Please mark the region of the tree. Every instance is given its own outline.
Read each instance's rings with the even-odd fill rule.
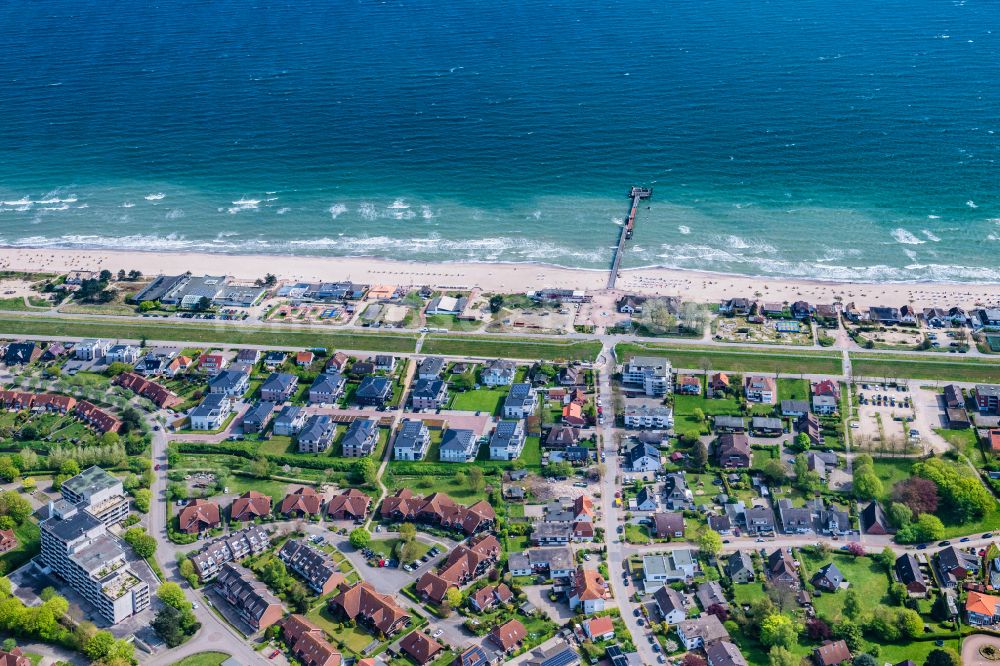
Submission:
[[[660,334],[670,332],[676,330],[677,326],[677,317],[671,313],[667,303],[662,299],[651,299],[646,301],[639,319],[641,325],[650,332]]]
[[[821,619],[817,618],[813,618],[806,621],[806,631],[810,640],[817,642],[821,642],[827,640],[831,637],[832,633],[831,629],[827,623]]]
[[[854,622],[850,620],[844,620],[833,627],[834,636],[845,641],[852,652],[858,651],[863,643],[863,635],[860,627]]]
[[[139,312],[148,312],[157,308],[157,303],[154,301],[145,300],[139,303]]]
[[[484,474],[483,469],[477,466],[473,466],[469,470],[468,476],[469,488],[477,493],[483,489],[484,485]]]
[[[60,466],[59,473],[68,477],[74,476],[80,473],[80,467],[76,460],[71,458],[64,461]]]
[[[888,506],[887,515],[891,523],[897,527],[903,527],[909,524],[913,518],[913,513],[909,506],[900,502],[893,502]]]
[[[923,621],[918,613],[914,610],[907,608],[900,608],[898,611],[897,621],[901,635],[905,638],[913,639],[922,634],[924,625]]]
[[[181,611],[170,605],[166,605],[157,613],[151,625],[154,630],[164,641],[168,647],[175,647],[181,645],[184,641],[184,632],[181,626]]]
[[[168,605],[180,610],[190,607],[190,603],[187,600],[183,591],[177,583],[171,582],[166,582],[161,585],[157,591],[157,595],[161,601]]]
[[[363,457],[354,462],[352,469],[352,475],[366,485],[374,485],[377,481],[377,467],[373,459],[369,457]]]
[[[133,527],[126,530],[122,534],[122,539],[128,543],[139,557],[146,558],[152,557],[155,553],[157,545],[156,539],[152,536],[146,533],[144,529],[140,527]]]
[[[258,455],[255,459],[251,461],[248,467],[250,474],[258,478],[266,478],[270,476],[272,471],[272,463],[268,458],[262,455]]]
[[[722,538],[720,534],[706,525],[701,527],[697,535],[696,542],[701,552],[707,555],[714,556],[720,552],[722,547]]]
[[[22,481],[22,490],[26,493],[31,493],[35,491],[37,483],[34,477],[24,477]]]
[[[881,496],[883,492],[883,484],[871,466],[862,466],[859,470],[856,466],[854,470],[853,489],[855,497],[862,500],[872,500]]]
[[[880,565],[887,572],[891,573],[893,569],[896,560],[896,556],[892,549],[887,545],[876,557],[877,560]]]
[[[809,438],[806,433],[800,433],[795,436],[794,443],[795,447],[800,451],[807,451],[810,447],[811,443]]]
[[[942,521],[936,515],[928,514],[921,514],[914,525],[914,533],[917,541],[933,541],[943,538],[945,531]]]
[[[495,294],[490,297],[489,302],[489,309],[491,313],[495,314],[499,312],[502,308],[504,303],[504,296],[501,294]]]
[[[926,513],[936,513],[940,500],[937,485],[931,480],[915,476],[895,484],[893,495],[896,502],[908,508],[911,513],[911,517]]]
[[[871,654],[863,653],[858,655],[854,658],[852,662],[852,666],[878,666],[878,665],[875,659]]]
[[[681,662],[682,666],[706,666],[706,661],[704,657],[692,652],[687,652]]]
[[[950,648],[937,648],[930,651],[924,663],[924,666],[961,666],[961,659],[956,651]]]
[[[855,557],[859,557],[864,555],[865,553],[864,547],[858,542],[850,542],[847,547],[847,552],[851,555]]]
[[[349,536],[349,541],[353,547],[359,550],[367,548],[371,541],[371,534],[368,530],[359,527],[353,530],[352,531]]]
[[[129,364],[121,362],[114,362],[109,365],[105,373],[111,377],[115,377],[126,372],[130,372],[133,367]]]
[[[854,588],[849,588],[845,594],[843,608],[843,612],[845,616],[855,621],[861,615],[862,611],[861,603],[858,593]]]
[[[800,662],[800,658],[782,646],[773,646],[768,653],[768,662],[769,666],[799,666]]]
[[[694,445],[692,454],[694,466],[699,469],[703,469],[707,465],[709,460],[708,447],[703,441],[699,440]]]
[[[11,456],[3,455],[5,456],[0,456],[0,479],[6,482],[12,482],[19,476],[20,471],[14,464]]]
[[[781,646],[789,649],[797,643],[798,629],[791,617],[780,613],[772,613],[763,619],[760,626],[760,642],[766,646]]]
[[[27,471],[37,469],[39,460],[37,453],[32,449],[28,447],[24,447],[19,452],[20,462],[20,469]]]
[[[984,515],[991,510],[995,502],[994,498],[984,486],[974,470],[963,465],[957,465],[939,458],[930,458],[913,466],[914,475],[930,480],[936,484],[944,507],[964,522]]]
[[[785,466],[779,459],[770,459],[761,464],[761,473],[771,484],[779,482],[787,477],[787,471]]]
[[[451,608],[458,608],[462,602],[462,595],[461,590],[456,587],[450,587],[445,594],[445,600]]]
[[[150,489],[139,488],[134,491],[134,502],[136,509],[142,513],[148,513],[150,506],[152,495]]]
[[[30,502],[15,491],[6,491],[0,494],[0,515],[4,515],[8,516],[17,524],[21,524],[33,511]]]
[[[196,310],[204,312],[211,308],[211,299],[206,296],[202,296],[198,301],[195,307]]]
[[[414,539],[416,535],[416,530],[415,526],[411,523],[406,522],[401,524],[398,529],[400,536],[404,541],[408,541]]]
[[[115,641],[114,637],[109,631],[103,630],[99,630],[91,636],[89,640],[81,647],[84,654],[94,660],[98,660],[108,656],[111,651]]]

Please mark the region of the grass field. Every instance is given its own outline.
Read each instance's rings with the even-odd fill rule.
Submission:
[[[520,338],[492,338],[484,336],[440,336],[428,335],[422,347],[422,352],[428,354],[471,356],[490,358],[496,357],[531,360],[542,359],[555,361],[568,360],[595,360],[601,349],[601,343],[597,341],[554,340],[550,341]]]
[[[334,639],[335,643],[341,644],[344,648],[358,655],[372,642],[377,639],[360,627],[352,627],[346,624],[341,627],[339,622],[328,612],[326,606],[324,605],[309,612],[306,617],[321,628]]]
[[[935,429],[935,432],[947,441],[960,452],[967,456],[974,465],[980,466],[986,463],[983,452],[979,445],[975,431],[971,429],[960,430],[944,429]]]
[[[841,357],[837,353],[801,350],[776,351],[746,347],[718,348],[690,346],[673,346],[637,343],[622,343],[616,346],[616,355],[620,361],[634,355],[661,356],[669,358],[674,367],[693,369],[708,367],[712,369],[736,372],[773,372],[793,375],[808,374],[842,375]]]
[[[477,389],[453,394],[449,409],[467,411],[481,411],[495,416],[509,391],[493,389]]]
[[[897,459],[889,459],[875,458],[873,466],[876,474],[882,482],[884,494],[882,500],[891,497],[893,485],[900,481],[905,480],[911,476],[910,472],[915,460]]]
[[[675,433],[680,434],[689,434],[696,435],[700,434],[705,424],[694,416],[694,409],[701,409],[706,417],[717,415],[739,415],[739,406],[736,398],[710,399],[699,396],[675,394],[674,399]]]
[[[1000,362],[992,360],[976,360],[969,358],[928,358],[910,355],[867,355],[859,353],[851,353],[854,376],[880,378],[906,378],[994,383],[1000,382]]]
[[[0,332],[9,335],[46,335],[76,337],[96,337],[136,339],[144,338],[160,341],[268,345],[278,347],[324,347],[330,349],[351,349],[394,352],[413,352],[415,348],[415,337],[406,335],[327,331],[273,326],[257,328],[219,323],[209,326],[193,323],[129,320],[108,321],[76,317],[71,318],[37,317],[29,318],[0,314]]]
[[[26,311],[31,309],[25,304],[23,297],[14,297],[12,298],[4,298],[0,299],[0,310],[7,311]]]
[[[870,611],[879,606],[887,604],[887,595],[889,582],[886,574],[872,558],[864,557],[855,557],[838,553],[831,553],[821,558],[800,550],[799,558],[807,573],[806,577],[807,581],[824,565],[834,562],[852,588],[857,591],[863,611]],[[841,590],[836,592],[814,595],[813,603],[818,615],[833,620],[841,614],[846,590]]]
[[[474,331],[479,329],[483,326],[483,322],[461,320],[452,315],[427,315],[425,319],[427,327],[434,328],[442,328],[450,330],[463,331]]]
[[[391,474],[383,480],[391,493],[401,488],[408,488],[419,495],[425,495],[437,492],[442,492],[447,494],[457,501],[464,503],[468,503],[487,498],[484,491],[477,492],[471,489],[468,484],[462,484],[457,482],[453,476],[409,476]],[[495,481],[496,477],[487,477],[486,485],[490,485],[491,479]],[[392,462],[387,471],[392,472]],[[456,469],[456,473],[464,470]]]
[[[5,572],[13,571],[26,563],[40,552],[40,529],[32,518],[27,518],[22,524],[15,526],[14,531],[18,543],[16,547],[0,555],[0,562]]]
[[[174,664],[177,666],[220,666],[230,655],[226,653],[218,652],[200,652],[182,659]]]

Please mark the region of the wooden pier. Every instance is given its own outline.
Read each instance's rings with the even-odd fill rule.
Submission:
[[[614,289],[618,275],[626,241],[632,237],[638,208],[642,200],[649,199],[652,195],[652,188],[638,187],[632,187],[629,193],[631,204],[629,213],[621,229],[617,247],[614,253],[611,269],[606,289]]]

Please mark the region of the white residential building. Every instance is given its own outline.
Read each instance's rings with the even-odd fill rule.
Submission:
[[[672,387],[671,364],[667,358],[635,356],[630,359],[623,365],[622,380],[624,384],[641,387],[647,396],[661,396],[670,392]]]
[[[641,404],[627,404],[624,411],[624,426],[631,428],[657,428],[668,429],[673,427],[674,421],[672,409],[666,405],[652,406]]]

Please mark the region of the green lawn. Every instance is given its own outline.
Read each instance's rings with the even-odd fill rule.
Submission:
[[[30,309],[25,303],[23,297],[14,297],[12,298],[4,298],[0,299],[0,310],[7,311],[26,311]]]
[[[28,518],[22,524],[15,526],[14,531],[18,541],[18,545],[0,556],[0,568],[4,573],[8,573],[20,567],[40,552],[40,530],[33,518]]]
[[[802,379],[791,379],[786,378],[782,379],[778,379],[778,400],[804,400],[808,401],[810,398],[810,384],[808,380]]]
[[[325,604],[307,613],[306,617],[325,631],[333,640],[335,644],[339,644],[357,655],[376,638],[362,628],[343,625],[328,612]]]
[[[227,653],[217,652],[202,652],[186,657],[175,663],[175,666],[221,666],[219,665],[231,656]]]
[[[457,392],[453,394],[449,409],[465,411],[479,411],[494,415],[498,414],[508,391],[496,389],[477,389],[464,392]]]
[[[724,348],[662,345],[643,343],[622,343],[616,346],[616,355],[621,360],[635,355],[662,356],[670,359],[675,368],[697,369],[707,366],[714,370],[738,372],[775,372],[793,375],[805,373],[841,375],[842,371],[841,355],[835,353],[800,350],[770,350],[745,347],[728,347]]]
[[[393,555],[397,546],[403,541],[398,538],[388,538],[386,539],[372,539],[369,547],[374,551],[381,554],[385,558]],[[418,559],[426,554],[430,550],[430,546],[418,540],[417,542],[418,549],[414,559]]]
[[[876,474],[883,483],[884,494],[883,499],[888,498],[892,492],[892,488],[897,482],[907,480],[911,475],[910,471],[915,461],[904,459],[887,459],[875,458],[873,466]]]
[[[806,572],[806,580],[810,579],[821,567],[834,561],[852,588],[857,590],[863,610],[869,611],[879,606],[888,604],[887,595],[889,582],[886,574],[871,557],[855,557],[837,552],[830,553],[820,559],[810,553],[799,551],[799,559]],[[846,589],[831,593],[814,594],[813,603],[819,616],[834,620],[840,615],[843,605]]]
[[[854,375],[858,377],[889,378],[907,378],[995,383],[1000,382],[1000,363],[993,360],[976,360],[957,356],[944,358],[934,357],[894,355],[867,355],[860,353],[850,353]]]
[[[0,313],[0,332],[6,335],[28,335],[65,336],[74,338],[93,337],[136,339],[146,338],[161,341],[194,341],[201,343],[253,344],[280,347],[317,347],[394,352],[414,352],[416,336],[400,334],[350,332],[274,326],[255,328],[248,326],[218,322],[208,326],[198,323],[167,322],[159,321],[115,320],[111,318],[63,317],[59,318],[37,317],[26,318]]]
[[[733,596],[735,603],[739,605],[748,604],[760,599],[768,597],[761,582],[752,582],[750,583],[733,585]]]
[[[422,353],[429,354],[472,356],[488,358],[504,358],[534,360],[543,359],[556,361],[577,360],[595,360],[601,349],[601,343],[597,341],[554,340],[550,341],[510,337],[501,338],[467,335],[458,336],[438,335],[428,335],[422,347]]]
[[[736,398],[710,399],[700,396],[676,394],[673,399],[674,403],[675,430],[676,434],[686,434],[697,435],[702,433],[707,424],[698,420],[694,415],[694,409],[700,409],[706,417],[717,415],[739,415],[739,406]]]
[[[935,429],[935,432],[951,444],[960,452],[967,456],[973,464],[978,466],[985,465],[986,461],[976,435],[975,430],[971,429],[960,430],[946,429]]]
[[[472,331],[480,329],[483,324],[478,321],[470,321],[460,320],[456,317],[451,315],[427,315],[425,319],[427,327],[434,328],[442,328],[450,330],[463,331]]]
[[[288,484],[284,482],[240,476],[232,476],[229,487],[230,493],[241,494],[253,490],[272,497],[273,502],[272,508],[282,501],[287,493],[288,488]]]
[[[484,491],[474,491],[466,484],[460,484],[456,482],[453,476],[437,476],[433,475],[415,476],[388,474],[384,480],[391,493],[405,487],[420,495],[425,495],[437,492],[442,492],[447,494],[457,501],[464,503],[469,503],[487,498]],[[496,477],[487,476],[486,485],[496,481]],[[460,465],[455,465],[457,471],[463,471]],[[390,463],[389,472],[393,469]]]
[[[624,533],[626,542],[632,544],[648,544],[652,542],[652,540],[649,536],[647,526],[639,525],[632,523],[627,523],[625,526],[625,531]]]

